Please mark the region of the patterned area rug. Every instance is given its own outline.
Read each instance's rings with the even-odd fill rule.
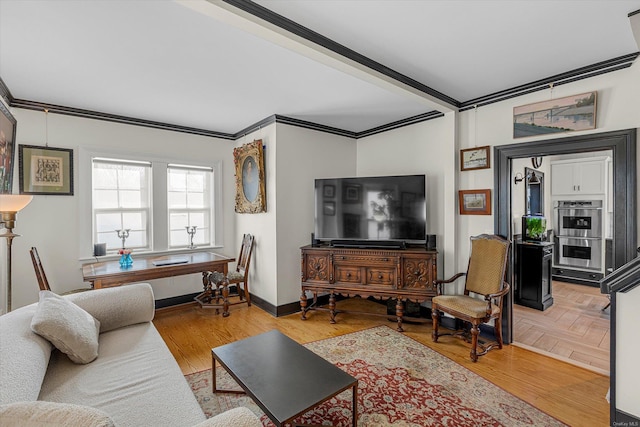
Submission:
[[[560,422],[458,364],[414,340],[386,326],[370,329],[311,343],[305,346],[358,379],[358,426],[539,426],[565,426]],[[238,406],[246,406],[261,418],[264,426],[274,426],[251,399],[243,395],[220,393],[214,396],[212,392],[211,371],[207,370],[186,376],[188,381],[204,412],[209,417]],[[348,426],[351,420],[351,391],[346,391],[322,404],[294,421],[301,424]],[[222,367],[217,367],[218,387],[230,389],[240,389]]]

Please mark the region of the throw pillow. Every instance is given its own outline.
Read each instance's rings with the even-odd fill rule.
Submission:
[[[75,363],[84,364],[92,362],[98,356],[98,337],[101,323],[80,307],[64,298],[49,291],[41,291],[38,305],[31,323],[32,331],[48,340],[59,350],[66,354]]]
[[[33,401],[29,402],[19,402],[0,406],[0,417],[3,427],[35,427],[50,426],[54,427],[71,426],[96,427],[114,427],[115,424],[107,414],[95,408],[80,405],[42,401]]]

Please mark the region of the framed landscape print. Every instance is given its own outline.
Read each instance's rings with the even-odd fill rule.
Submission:
[[[73,149],[68,149],[26,145],[19,145],[19,166],[20,170],[19,179],[19,186],[20,194],[45,195],[74,195],[73,170]]]
[[[0,194],[6,193],[8,194],[12,193],[13,173],[13,169],[15,153],[15,138],[17,121],[5,106],[0,100]]]
[[[491,215],[491,189],[483,189],[481,190],[459,190],[459,207],[461,215]]]
[[[514,107],[513,118],[513,134],[514,138],[581,130],[596,129],[596,107],[597,91],[576,95]]]
[[[468,149],[464,149],[460,150],[460,159],[461,171],[465,171],[490,168],[490,146],[485,146],[481,147],[476,147]]]
[[[236,183],[236,198],[235,211],[239,213],[257,213],[266,212],[265,178],[263,145],[261,139],[234,149],[234,156]]]

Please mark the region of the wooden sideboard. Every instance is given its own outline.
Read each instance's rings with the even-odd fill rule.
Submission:
[[[367,249],[305,246],[301,248],[301,272],[302,292],[300,300],[303,321],[310,309],[327,309],[330,313],[330,322],[335,324],[335,314],[345,311],[336,310],[336,295],[384,298],[397,298],[396,315],[398,325],[397,330],[402,332],[403,308],[403,301],[410,300],[418,303],[429,300],[436,295],[435,281],[437,276],[437,251],[423,248],[393,249]],[[328,309],[317,305],[319,293],[329,293]],[[313,294],[313,302],[308,305],[307,290]]]

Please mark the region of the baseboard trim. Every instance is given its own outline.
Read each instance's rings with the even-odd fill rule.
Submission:
[[[190,303],[194,303],[194,298],[200,293],[192,293],[194,294],[189,294],[172,297],[169,298],[161,299],[155,301],[155,310],[162,309],[182,305]]]

